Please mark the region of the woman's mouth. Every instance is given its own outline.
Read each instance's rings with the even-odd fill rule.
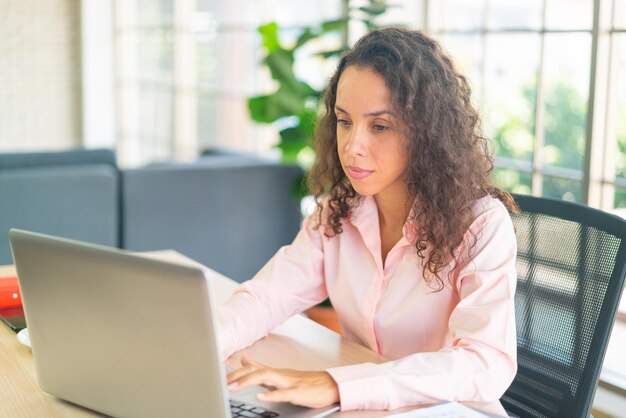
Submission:
[[[351,166],[347,166],[346,168],[348,176],[353,179],[360,180],[365,178],[374,172],[371,170],[367,170],[359,167]]]

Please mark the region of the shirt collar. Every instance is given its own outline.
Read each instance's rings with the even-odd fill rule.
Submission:
[[[375,198],[372,196],[359,196],[357,202],[352,208],[349,217],[350,222],[358,229],[362,231],[364,228],[373,227],[379,228],[378,210]],[[414,243],[417,236],[418,229],[412,220],[414,217],[414,211],[412,208],[410,214],[402,229],[404,239],[406,240],[406,244]]]

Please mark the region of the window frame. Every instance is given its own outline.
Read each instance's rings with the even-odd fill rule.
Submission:
[[[487,27],[489,5],[493,0],[484,0],[482,24],[475,29],[454,30],[445,28],[432,31],[430,23],[432,0],[424,0],[423,7],[425,30],[435,36],[456,35],[479,36],[483,44],[481,63],[485,60],[485,41],[490,34],[527,33],[540,35],[539,60],[537,71],[536,115],[532,161],[528,162],[509,158],[495,157],[495,168],[511,170],[530,175],[532,195],[542,196],[544,177],[549,176],[560,179],[580,181],[581,187],[581,203],[593,207],[610,212],[614,210],[614,203],[616,186],[626,187],[626,179],[616,177],[615,158],[617,147],[617,136],[615,128],[617,113],[615,94],[611,92],[611,86],[616,83],[617,71],[613,55],[615,52],[614,41],[617,34],[626,34],[626,28],[618,28],[615,15],[617,0],[593,0],[593,16],[591,29],[551,29],[546,27],[547,5],[548,0],[542,0],[541,23],[538,29],[521,27],[491,29]],[[585,137],[585,146],[581,170],[543,165],[542,158],[544,139],[543,133],[545,50],[546,35],[557,33],[587,33],[591,35],[591,52]],[[620,310],[617,316],[617,321],[626,322],[626,310]],[[485,65],[481,69],[481,86],[484,91]]]

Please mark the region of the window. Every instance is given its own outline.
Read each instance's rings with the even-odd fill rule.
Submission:
[[[411,24],[436,35],[450,50],[472,82],[486,135],[494,139],[497,149],[495,178],[504,189],[577,201],[607,210],[626,211],[626,20],[626,0],[480,0],[402,1],[389,11],[382,22]],[[115,31],[117,56],[118,144],[122,160],[136,163],[162,158],[190,158],[206,147],[223,145],[259,151],[268,150],[276,135],[274,128],[250,124],[245,99],[273,86],[267,70],[259,66],[261,55],[256,26],[275,19],[283,27],[292,28],[342,16],[343,0],[313,2],[277,0],[220,2],[211,0],[136,0],[128,2],[116,1]],[[317,77],[323,81],[328,73]]]
[[[476,1],[451,0],[444,2],[430,2],[429,29],[438,36],[459,60],[473,81],[476,100],[481,112],[485,134],[495,141],[497,156],[495,178],[500,187],[518,193],[530,193],[581,202],[585,200],[584,171],[586,135],[593,33],[593,4],[591,0],[559,1],[554,0],[512,1],[507,2],[490,0]]]
[[[161,159],[193,159],[203,150],[211,147],[224,146],[261,152],[268,151],[278,136],[275,128],[250,124],[247,107],[247,98],[271,88],[272,82],[269,73],[259,65],[261,59],[260,38],[256,30],[261,23],[276,21],[283,27],[297,27],[339,17],[341,13],[341,1],[236,0],[225,2],[210,0],[141,0],[125,1],[117,0],[115,4],[115,29],[118,117],[118,152],[120,163],[126,167]]]
[[[162,158],[171,155],[174,147],[174,120],[173,116],[174,102],[174,12],[172,2],[162,1],[137,0],[128,2],[120,1],[115,2],[115,23],[117,119],[117,147],[120,163],[127,165]]]
[[[471,80],[486,135],[494,140],[497,154],[494,180],[506,190],[576,201],[626,216],[626,0],[398,0],[381,22],[406,24],[429,31],[442,41]],[[273,83],[266,69],[259,65],[262,53],[256,27],[273,20],[297,35],[299,27],[342,16],[344,1],[234,0],[226,3],[213,0],[136,0],[116,3],[115,33],[117,54],[118,152],[122,165],[133,165],[164,158],[193,158],[204,149],[220,145],[266,153],[278,137],[275,127],[252,124],[249,120],[246,98],[272,90]],[[302,64],[297,72],[318,87],[333,69],[329,66],[314,70]],[[353,0],[351,7],[367,4]],[[351,28],[352,37],[360,34]]]
[[[451,0],[434,2],[425,0],[428,17],[427,26],[450,50],[473,83],[476,103],[480,108],[485,134],[494,140],[497,154],[494,177],[498,185],[512,192],[540,195],[584,203],[626,217],[626,0],[523,0],[511,1],[489,0]],[[626,317],[626,297],[620,308],[622,320]]]
[[[473,1],[449,0],[444,2],[429,2],[428,29],[439,36],[460,62],[473,81],[476,99],[481,111],[485,133],[495,141],[497,152],[495,179],[502,187],[513,192],[530,193],[585,203],[609,211],[626,207],[626,93],[625,0],[542,0],[506,2],[493,0]]]

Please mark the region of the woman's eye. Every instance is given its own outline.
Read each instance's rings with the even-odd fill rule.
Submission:
[[[374,126],[373,124],[373,129],[377,131],[384,131],[388,129],[389,127],[385,125],[375,124]]]
[[[351,123],[348,120],[344,119],[337,119],[337,124],[343,126],[347,126]]]

